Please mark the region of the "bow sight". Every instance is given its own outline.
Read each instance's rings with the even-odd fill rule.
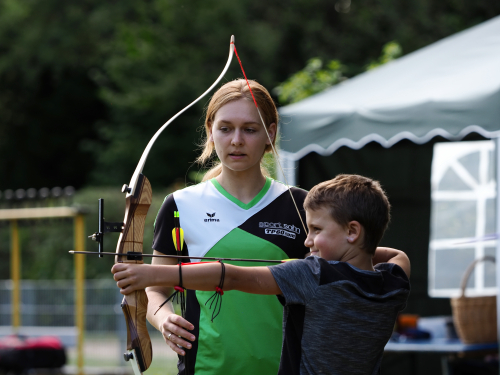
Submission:
[[[87,237],[94,241],[98,242],[98,251],[99,257],[103,257],[103,255],[109,255],[104,252],[103,242],[104,244],[104,234],[112,232],[123,233],[125,223],[121,222],[109,222],[105,221],[104,216],[104,199],[101,198],[97,201],[99,202],[98,217],[99,223],[98,227],[98,231]],[[130,252],[126,252],[127,260],[142,260],[142,253],[138,252]],[[123,194],[124,193],[131,193],[131,188],[126,184],[124,184],[121,190]],[[143,181],[144,177],[141,173],[139,176],[138,184],[141,185]],[[136,190],[135,194],[131,196],[136,199],[140,193],[140,190]]]
[[[104,219],[104,199],[100,198],[99,201],[99,221],[98,232],[93,233],[91,236],[87,236],[94,241],[98,242],[98,247],[99,257],[103,257],[103,253],[104,251],[103,247],[104,233],[117,232],[121,233],[123,230],[124,222],[106,222]]]

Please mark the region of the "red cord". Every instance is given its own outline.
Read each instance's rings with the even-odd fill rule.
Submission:
[[[249,89],[255,105],[258,109],[258,106],[254,96],[252,90],[250,86],[246,75],[244,70],[240,59],[236,49],[236,47],[233,43],[234,47],[234,51],[239,63],[243,74]]]
[[[201,264],[216,263],[220,261],[207,261],[205,262],[197,262],[181,263],[184,267],[185,266],[192,265]]]

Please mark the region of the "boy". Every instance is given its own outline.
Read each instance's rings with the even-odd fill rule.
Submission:
[[[283,327],[284,334],[279,374],[375,374],[379,372],[384,347],[391,335],[397,314],[405,307],[410,287],[409,283],[410,265],[408,257],[401,251],[385,248],[376,249],[388,224],[390,205],[378,182],[358,175],[339,175],[334,179],[315,186],[308,194],[304,203],[309,233],[304,244],[311,249],[311,256],[302,260],[295,260],[271,267],[242,267],[213,263],[182,267],[182,278],[186,289],[211,290],[221,286],[225,290],[238,290],[249,293],[276,295],[284,307]],[[173,286],[179,283],[179,266],[159,266],[124,264],[116,264],[112,270],[123,295],[153,285]]]

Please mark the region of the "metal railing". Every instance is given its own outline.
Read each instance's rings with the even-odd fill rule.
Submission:
[[[22,280],[21,285],[21,320],[23,326],[66,327],[75,326],[75,280]],[[123,296],[119,292],[114,281],[109,279],[103,280],[85,280],[85,331],[99,333],[118,333],[125,328],[121,318],[121,311],[120,304]],[[0,326],[11,326],[11,296],[13,284],[10,280],[0,280]]]

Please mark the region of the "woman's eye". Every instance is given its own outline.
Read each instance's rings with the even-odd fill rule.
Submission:
[[[250,133],[254,133],[257,131],[253,128],[248,128],[247,127],[246,132]]]

